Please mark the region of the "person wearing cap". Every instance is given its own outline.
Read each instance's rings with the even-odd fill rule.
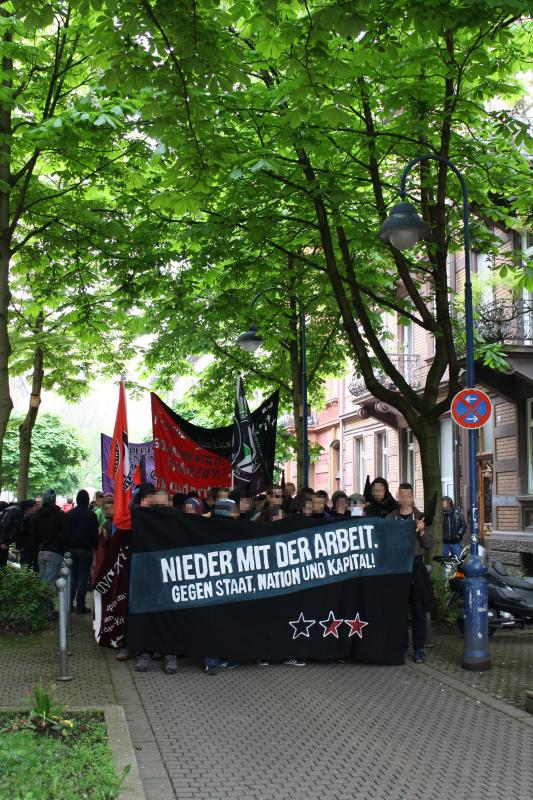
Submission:
[[[54,489],[47,489],[43,494],[41,507],[36,511],[33,517],[33,525],[34,539],[38,546],[38,560],[40,578],[51,586],[55,584],[61,565],[62,557],[65,551],[65,514],[56,504],[56,493]]]
[[[366,501],[364,495],[359,493],[353,493],[348,497],[349,515],[352,516],[365,516],[366,506]]]

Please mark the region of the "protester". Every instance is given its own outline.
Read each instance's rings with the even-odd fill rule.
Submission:
[[[191,496],[186,498],[183,509],[186,514],[203,515],[203,510],[204,512],[202,501],[197,497]]]
[[[326,509],[326,505],[327,493],[317,492],[311,498],[312,511],[311,516],[313,519],[322,520],[330,519],[330,515]]]
[[[89,509],[89,495],[87,491],[82,489],[76,495],[76,507],[67,513],[65,522],[66,534],[66,547],[69,551],[72,559],[71,578],[71,593],[70,602],[77,614],[85,614],[90,612],[85,601],[89,577],[93,560],[93,550],[98,544],[98,520],[95,512]]]
[[[389,486],[387,481],[381,477],[376,477],[370,485],[370,489],[371,499],[366,508],[366,517],[378,517],[383,518],[389,515],[398,508],[398,504],[389,491]]]
[[[6,504],[0,510],[0,567],[6,565],[9,557],[9,547],[20,535],[23,523],[23,512],[21,507],[18,503]]]
[[[67,498],[65,503],[63,504],[62,509],[64,513],[69,513],[74,507],[74,503],[73,498]]]
[[[416,522],[416,536],[415,555],[413,565],[413,575],[410,586],[409,603],[412,613],[412,641],[415,663],[422,663],[425,659],[425,653],[424,649],[426,629],[426,613],[432,609],[434,602],[433,592],[430,578],[424,562],[423,551],[430,549],[433,545],[433,537],[425,522],[423,513],[415,507],[413,487],[408,483],[400,483],[398,491],[398,508],[391,512],[388,517],[399,520],[411,520]],[[408,642],[407,619],[406,621],[406,631],[405,652],[408,648]]]
[[[36,543],[33,525],[33,516],[38,509],[35,499],[29,499],[20,503],[23,513],[23,518],[21,532],[20,555],[20,563],[37,572],[39,571],[38,562],[38,544]]]
[[[103,527],[105,523],[104,502],[105,502],[104,495],[103,491],[96,491],[94,495],[93,501],[91,505],[94,512],[97,518],[98,522],[98,528]]]
[[[357,493],[353,493],[348,497],[349,503],[349,515],[355,517],[361,516],[365,516],[366,512],[366,501],[364,495]]]
[[[293,482],[289,482],[284,484],[283,491],[283,500],[282,505],[285,516],[289,513],[292,500],[296,492],[296,488]]]
[[[305,494],[297,494],[291,503],[290,512],[291,517],[300,515],[310,517],[313,512],[313,505],[311,497]]]
[[[459,510],[455,508],[452,498],[448,496],[442,497],[443,519],[443,542],[442,555],[449,556],[453,555],[459,558],[462,548],[462,542],[466,529],[466,522],[464,516]]]
[[[50,488],[45,491],[42,497],[42,505],[35,513],[33,519],[33,530],[36,544],[38,548],[38,561],[40,578],[53,588],[61,566],[62,557],[65,551],[65,514],[56,504],[56,491]],[[50,599],[49,606],[53,616],[57,616],[52,609],[52,603]]]
[[[347,494],[341,490],[337,490],[332,494],[331,501],[331,515],[334,517],[346,517],[350,516],[349,507],[349,499]]]
[[[328,493],[324,490],[317,490],[314,494],[315,497],[323,498],[323,510],[329,517],[331,514],[330,508],[328,504],[329,502],[329,498]]]

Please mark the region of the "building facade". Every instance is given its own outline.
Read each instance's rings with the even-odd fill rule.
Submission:
[[[508,285],[497,278],[500,260],[521,249],[529,258],[533,257],[533,236],[521,237],[505,231],[495,231],[501,239],[500,255],[495,257],[473,252],[472,259],[475,278],[476,327],[485,341],[497,344],[505,354],[508,367],[506,373],[476,364],[476,382],[492,398],[493,415],[477,435],[478,500],[480,532],[493,560],[500,559],[507,564],[533,574],[533,300],[530,293],[512,297]],[[330,494],[339,487],[347,492],[362,492],[367,476],[386,478],[394,495],[400,482],[409,481],[414,487],[417,504],[423,508],[423,482],[418,444],[402,415],[393,408],[379,401],[368,393],[362,379],[354,371],[341,379],[329,379],[326,383],[326,407],[309,418],[309,439],[322,445],[321,455],[310,468],[309,483],[315,490],[324,489]],[[406,325],[391,316],[385,321],[390,334],[389,357],[413,388],[421,390],[433,356],[433,339],[426,331],[413,324]],[[467,515],[469,494],[466,433],[453,422],[449,412],[441,416],[439,458],[441,467],[442,493],[450,496]],[[458,253],[450,259],[449,280],[452,290],[461,297],[464,287],[464,257]],[[290,463],[285,466],[285,479],[296,483],[296,464]],[[390,380],[382,374],[384,383]]]

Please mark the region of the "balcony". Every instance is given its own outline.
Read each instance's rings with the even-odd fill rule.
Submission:
[[[388,353],[388,357],[395,367],[413,389],[417,389],[421,386],[420,373],[420,357],[418,354],[396,353]],[[348,386],[349,393],[355,398],[359,398],[368,393],[363,377],[354,374]],[[385,387],[392,390],[397,389],[391,378],[380,369],[374,371],[376,379]]]
[[[278,427],[284,429],[291,429],[295,427],[294,422],[294,414],[285,414],[278,418]],[[312,427],[318,425],[318,416],[317,412],[311,411],[308,414],[308,427]]]
[[[506,299],[481,303],[475,307],[475,327],[476,331],[486,344],[506,344],[531,343],[533,339],[533,302],[519,298]]]

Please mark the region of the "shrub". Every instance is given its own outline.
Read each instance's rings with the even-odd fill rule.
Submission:
[[[23,567],[16,569],[8,567],[0,568],[0,629],[40,631],[50,624],[50,616],[49,605],[50,589],[40,578],[38,574],[29,568]]]

